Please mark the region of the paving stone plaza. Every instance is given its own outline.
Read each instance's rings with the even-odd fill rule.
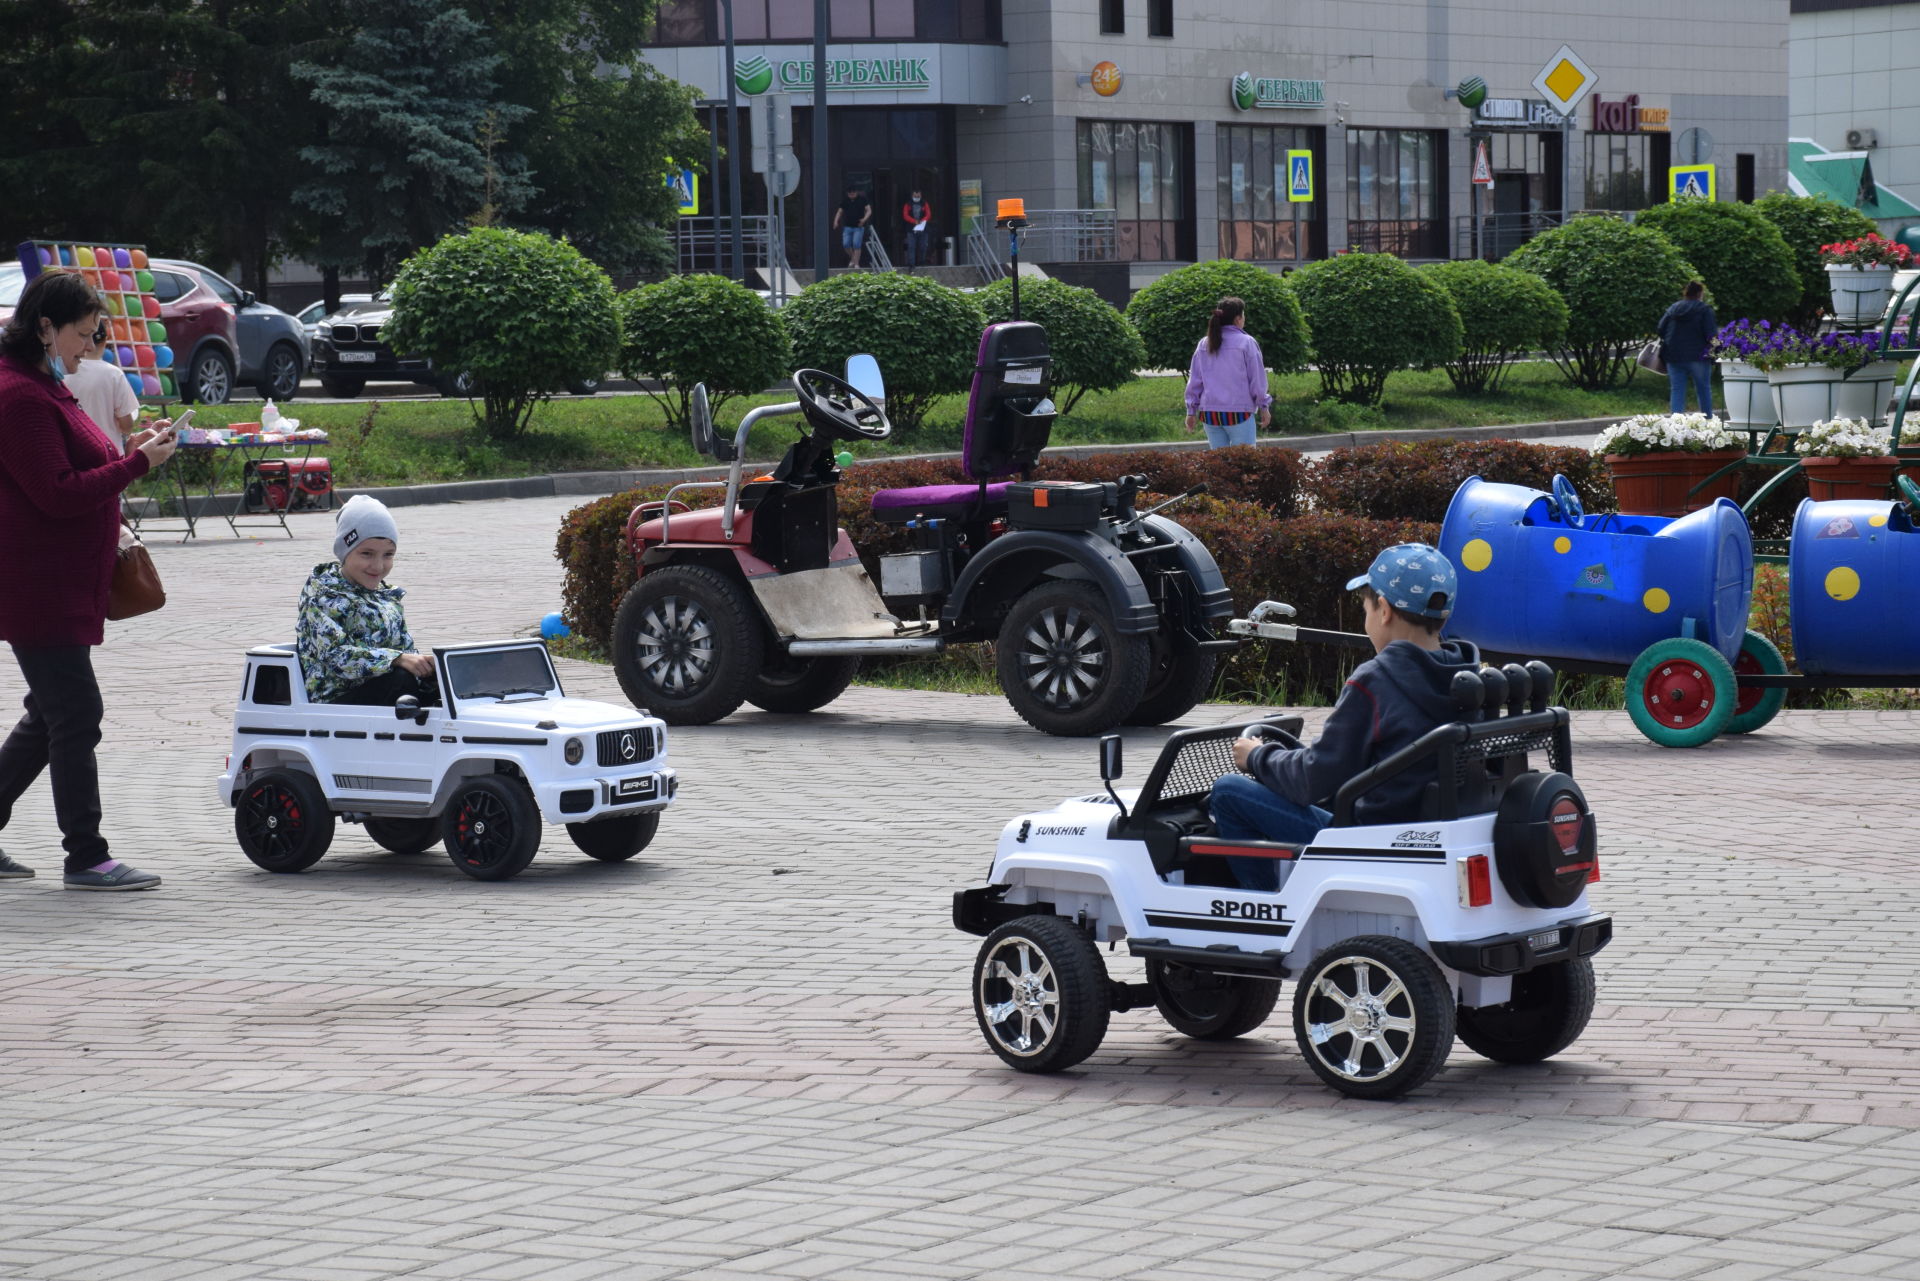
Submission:
[[[110,630],[96,657],[109,710],[101,774],[114,852],[167,878],[157,894],[65,894],[48,791],[32,791],[0,842],[41,876],[0,885],[0,1273],[36,1281],[347,1281],[351,1279],[1110,1278],[1169,1281],[1288,1277],[1546,1281],[1628,1277],[1739,1281],[1920,1277],[1920,1064],[1911,790],[1920,762],[1920,716],[1788,711],[1760,734],[1681,753],[1653,748],[1620,712],[1575,715],[1576,770],[1599,816],[1604,877],[1593,898],[1617,919],[1592,1028],[1566,1055],[1537,1067],[1496,1067],[1458,1046],[1441,1076],[1397,1104],[1341,1100],[1304,1066],[1283,1015],[1241,1042],[1208,1045],[1175,1036],[1150,1009],[1121,1016],[1092,1060],[1056,1078],[1015,1075],[984,1048],[966,998],[975,941],[950,927],[950,891],[979,881],[1005,818],[1090,789],[1094,745],[1035,734],[1000,699],[859,689],[812,718],[746,714],[672,735],[682,789],[651,847],[631,864],[595,864],[549,828],[532,869],[504,884],[471,882],[438,852],[396,858],[344,825],[327,859],[302,876],[271,876],[245,860],[215,792],[245,645],[290,638],[300,582],[329,553],[330,521],[314,515],[287,541],[154,542],[168,608]],[[560,601],[553,537],[570,497],[402,508],[396,572],[422,645],[526,633]],[[566,663],[569,692],[623,702],[609,668]],[[1129,732],[1133,770],[1145,769],[1161,733]],[[1186,724],[1245,718],[1248,709],[1204,706]],[[0,703],[18,705],[20,679],[0,663]]]

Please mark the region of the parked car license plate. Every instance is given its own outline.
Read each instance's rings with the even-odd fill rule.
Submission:
[[[343,363],[373,363],[377,357],[377,353],[370,351],[343,351],[337,353],[338,360]]]
[[[649,797],[655,793],[657,781],[653,775],[621,779],[615,785],[615,795],[620,798]]]

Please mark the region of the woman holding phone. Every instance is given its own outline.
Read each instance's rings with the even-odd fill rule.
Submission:
[[[0,830],[10,822],[14,805],[43,771],[48,772],[65,854],[64,885],[71,889],[114,891],[155,888],[161,879],[113,858],[100,831],[102,812],[94,750],[100,739],[103,705],[89,650],[103,642],[108,593],[120,536],[120,495],[127,485],[170,457],[175,448],[171,422],[133,435],[126,454],[92,421],[64,383],[88,346],[104,308],[96,291],[76,272],[48,271],[29,282],[0,338],[0,547],[0,640],[8,641],[25,683],[24,715],[0,747]],[[35,872],[0,851],[0,879],[28,879]]]

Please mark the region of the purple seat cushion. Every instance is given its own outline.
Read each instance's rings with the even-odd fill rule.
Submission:
[[[938,507],[964,507],[972,505],[981,492],[978,485],[954,484],[904,488],[876,491],[871,500],[871,510],[876,514],[884,511],[921,510]],[[1002,482],[985,486],[985,499],[988,504],[1005,503],[1009,482]]]

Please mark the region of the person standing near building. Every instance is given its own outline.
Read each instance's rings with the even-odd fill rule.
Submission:
[[[1197,424],[1204,426],[1211,448],[1254,444],[1256,436],[1256,414],[1259,427],[1271,425],[1270,396],[1263,356],[1257,341],[1246,332],[1245,302],[1236,297],[1224,297],[1218,301],[1208,323],[1207,335],[1198,344],[1192,359],[1186,393],[1186,431],[1192,434]]]
[[[906,252],[907,266],[910,271],[917,265],[924,265],[929,262],[930,222],[932,214],[930,202],[924,199],[921,189],[915,188],[901,210],[901,216],[908,229],[906,233]]]
[[[848,184],[845,197],[834,214],[831,226],[839,231],[843,250],[848,253],[848,266],[855,270],[859,269],[867,225],[871,217],[871,206],[858,184]]]
[[[1679,413],[1685,411],[1687,386],[1692,384],[1700,413],[1712,416],[1711,376],[1713,363],[1710,353],[1710,343],[1718,327],[1714,311],[1703,299],[1704,284],[1695,279],[1684,287],[1683,298],[1670,306],[1658,322],[1657,331],[1661,340],[1660,356],[1666,365],[1670,384],[1670,412]]]
[[[107,324],[103,317],[89,337],[89,345],[75,368],[68,372],[64,386],[73,393],[81,407],[108,438],[126,452],[131,448],[129,442],[137,427],[139,401],[126,377],[119,369],[100,358],[107,341]]]

